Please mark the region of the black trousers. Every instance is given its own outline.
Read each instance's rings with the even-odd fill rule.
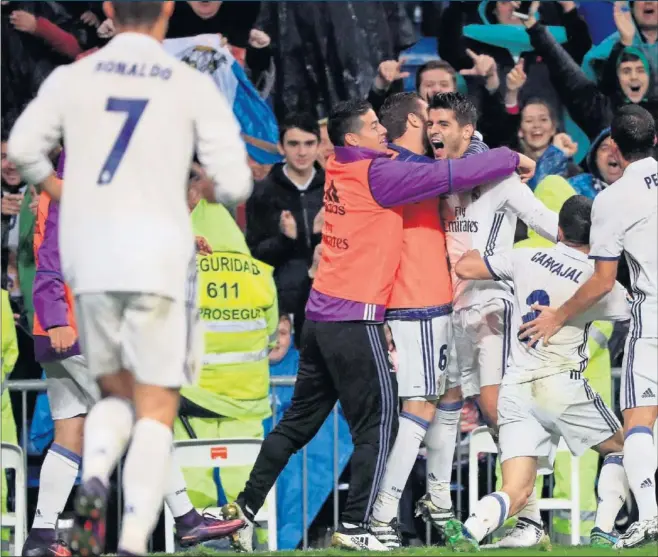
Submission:
[[[269,491],[293,454],[303,448],[315,435],[338,400],[350,428],[354,447],[351,463],[351,479],[346,505],[340,521],[358,524],[367,522],[385,471],[388,454],[397,433],[397,385],[389,363],[382,325],[357,322],[322,322],[306,321],[302,334],[302,344],[299,369],[291,405],[280,421],[264,441],[259,455],[244,490],[238,498],[238,503],[248,513],[255,514],[262,505]]]

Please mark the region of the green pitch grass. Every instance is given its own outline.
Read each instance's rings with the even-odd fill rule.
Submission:
[[[298,557],[308,556],[313,557],[336,556],[387,555],[415,557],[446,556],[450,555],[456,557],[467,555],[511,557],[539,556],[550,557],[611,557],[615,556],[626,557],[658,557],[658,544],[652,544],[640,548],[618,551],[613,549],[584,547],[553,546],[552,550],[548,551],[521,549],[482,550],[476,553],[455,553],[444,547],[432,547],[408,548],[388,553],[368,552],[350,552],[342,550],[330,549],[303,551],[283,551],[273,554],[265,552],[257,552],[253,555],[268,555]],[[176,553],[173,557],[235,557],[240,554],[229,552],[217,552],[203,548],[195,548],[187,553]],[[172,557],[171,555],[161,554],[153,554],[164,557]]]

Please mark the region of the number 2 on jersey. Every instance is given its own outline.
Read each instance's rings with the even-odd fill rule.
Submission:
[[[111,182],[125,153],[131,138],[138,123],[148,103],[148,99],[119,98],[112,97],[108,98],[105,110],[108,112],[121,112],[126,113],[126,119],[104,164],[100,172],[98,180],[98,185],[106,185]]]
[[[546,306],[550,306],[550,298],[547,292],[543,290],[535,290],[530,293],[526,300],[526,304],[530,307],[536,303],[540,305]],[[540,311],[533,310],[522,316],[522,322],[527,323],[534,320],[540,315]],[[528,342],[530,340],[525,338],[524,342]]]

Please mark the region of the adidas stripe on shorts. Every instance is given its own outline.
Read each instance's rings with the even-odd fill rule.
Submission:
[[[622,367],[620,402],[622,410],[639,407],[658,406],[658,338],[634,338],[630,334],[626,341],[625,352]]]

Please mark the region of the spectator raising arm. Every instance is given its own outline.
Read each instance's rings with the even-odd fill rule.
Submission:
[[[611,101],[600,91],[595,83],[589,80],[582,70],[565,50],[555,39],[542,23],[532,20],[525,23],[533,47],[549,70],[551,82],[557,91],[560,99],[565,105],[574,121],[589,137],[596,137],[601,130],[609,126],[612,116]]]
[[[563,11],[562,21],[567,35],[567,42],[565,45],[565,49],[576,63],[580,65],[585,55],[592,48],[592,40],[587,23],[577,10],[576,2],[572,1],[559,1]]]
[[[379,65],[377,73],[367,99],[377,113],[386,99],[392,94],[403,90],[403,81],[410,73],[401,71],[401,67],[405,62],[404,58],[399,60],[385,60]]]
[[[73,59],[82,52],[82,50],[75,36],[65,31],[57,25],[44,17],[36,17],[31,13],[21,10],[16,10],[11,13],[10,18],[10,23],[19,31],[32,35],[41,39],[47,43],[57,52],[68,58]]]

